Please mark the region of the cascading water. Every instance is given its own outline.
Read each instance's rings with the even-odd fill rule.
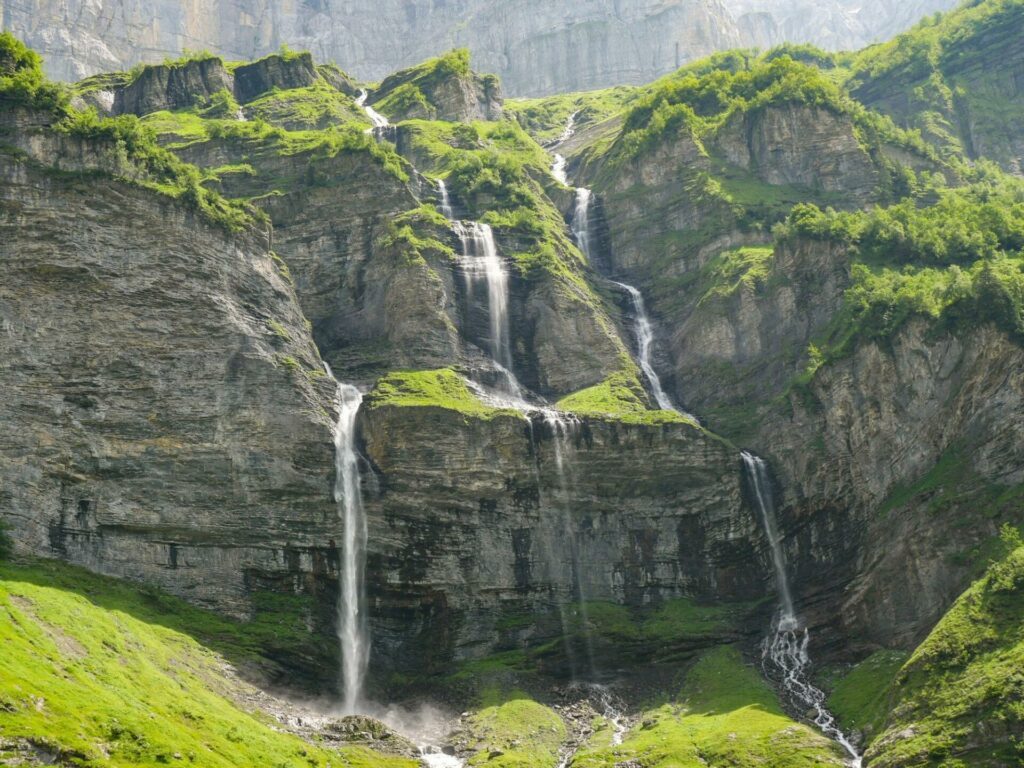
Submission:
[[[362,690],[369,659],[370,640],[365,614],[365,565],[367,538],[367,523],[361,496],[361,485],[356,447],[356,421],[363,396],[354,386],[337,382],[338,418],[334,429],[335,461],[334,500],[341,510],[343,526],[340,569],[337,634],[342,658],[341,679],[344,714],[354,714],[362,701]],[[334,376],[325,364],[328,375]]]
[[[825,735],[838,743],[850,756],[849,765],[853,768],[861,768],[862,759],[857,750],[837,725],[834,716],[825,708],[826,694],[807,680],[811,661],[808,653],[809,631],[801,625],[796,614],[787,573],[785,555],[777,526],[772,488],[767,466],[764,460],[748,452],[744,452],[740,455],[755,498],[769,544],[779,597],[779,609],[772,632],[762,643],[762,660],[767,672],[778,677],[783,691],[798,709],[814,712],[813,722]]]
[[[492,229],[489,225],[478,222],[464,222],[455,220],[449,193],[443,180],[438,180],[437,185],[441,203],[441,211],[450,222],[461,243],[461,265],[468,297],[472,299],[476,285],[482,281],[486,286],[489,323],[489,343],[491,356],[501,377],[501,391],[508,399],[511,406],[525,405],[522,388],[512,371],[513,367],[510,338],[508,305],[509,301],[508,273],[498,253]]]
[[[647,314],[642,295],[638,289],[625,283],[613,281],[615,285],[626,291],[630,296],[634,311],[634,329],[638,350],[638,361],[643,372],[649,383],[652,396],[660,409],[675,411],[697,421],[692,415],[685,413],[676,407],[665,391],[658,375],[651,362],[651,350],[654,336],[653,327]],[[578,247],[588,261],[591,261],[591,238],[590,231],[593,196],[591,189],[581,187],[576,189],[576,199],[573,218],[570,226]]]
[[[652,394],[657,404],[660,409],[681,412],[673,403],[665,391],[658,375],[651,362],[651,350],[653,339],[653,328],[646,311],[642,295],[638,289],[625,283],[614,282],[629,294],[634,310],[634,331],[638,348],[638,362],[650,385]]]
[[[366,104],[368,96],[368,90],[362,89],[356,101],[356,105],[363,109],[371,121],[373,127],[366,132],[372,133],[376,136],[381,136],[390,126],[389,120],[374,109],[374,108]]]
[[[441,201],[440,207],[443,215],[450,221],[454,221],[454,211],[446,184],[444,180],[438,178],[437,183],[438,191]]]
[[[573,113],[569,117],[565,128],[558,138],[547,146],[552,149],[553,156],[553,163],[551,169],[551,174],[556,180],[565,185],[569,184],[566,172],[567,160],[562,154],[553,151],[556,148],[570,139],[575,134],[575,119],[577,113]]]
[[[580,187],[576,189],[575,207],[571,227],[572,233],[580,250],[588,262],[591,262],[590,230],[590,214],[592,199],[592,191],[587,188]]]

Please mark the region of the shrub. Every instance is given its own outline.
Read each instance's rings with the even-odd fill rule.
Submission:
[[[60,110],[65,108],[68,102],[68,97],[65,89],[58,85],[47,81],[42,70],[42,62],[40,57],[9,32],[2,32],[0,36],[0,99],[33,108],[45,110]]]

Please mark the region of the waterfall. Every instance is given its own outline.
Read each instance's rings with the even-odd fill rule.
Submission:
[[[769,544],[779,597],[779,608],[771,634],[762,642],[762,661],[767,672],[779,675],[782,689],[794,706],[803,712],[814,712],[813,722],[826,736],[839,744],[850,756],[849,765],[853,768],[860,768],[863,758],[837,725],[834,717],[825,706],[826,694],[809,681],[808,675],[811,662],[808,651],[809,631],[801,625],[795,611],[782,542],[778,531],[773,493],[766,461],[748,452],[742,452],[741,456],[750,486],[753,492]]]
[[[343,712],[353,715],[362,700],[362,688],[368,666],[370,643],[365,611],[365,568],[367,537],[367,523],[361,495],[361,485],[356,447],[356,422],[363,396],[354,386],[337,382],[337,396],[338,418],[334,429],[335,465],[334,501],[339,507],[343,523],[339,586],[337,634],[341,653],[341,686],[343,693]],[[325,364],[326,372],[333,377],[330,368]]]
[[[440,209],[445,218],[452,222],[455,218],[454,211],[446,184],[444,180],[438,178],[437,182],[438,192],[441,199]]]
[[[372,107],[366,104],[368,96],[368,91],[363,88],[355,102],[356,105],[363,109],[371,121],[372,127],[365,132],[372,133],[375,137],[379,138],[383,137],[391,126],[387,118],[382,115]]]
[[[552,176],[558,181],[564,185],[568,185],[568,180],[566,172],[566,168],[567,162],[565,157],[556,152],[553,155],[553,163],[551,169]],[[572,113],[569,117],[565,128],[558,138],[547,146],[551,148],[557,147],[569,140],[575,134],[575,120],[577,113]]]
[[[566,171],[567,159],[562,155],[554,152],[553,157],[553,162],[551,168],[551,173],[553,177],[563,185],[568,185],[568,180]]]
[[[633,286],[620,282],[614,283],[630,295],[634,311],[634,332],[638,349],[638,362],[649,383],[652,394],[659,408],[663,410],[670,410],[682,413],[673,403],[663,388],[661,381],[651,362],[651,349],[653,341],[653,328],[646,311],[642,295],[638,289]],[[684,415],[694,418],[689,413]]]
[[[472,300],[477,283],[483,282],[486,286],[489,323],[489,352],[502,381],[501,392],[509,398],[507,405],[520,409],[525,405],[522,388],[514,374],[510,338],[508,273],[498,253],[492,229],[489,225],[472,221],[466,222],[455,220],[449,192],[444,181],[439,179],[436,183],[441,201],[441,212],[451,222],[453,230],[459,238],[461,246],[461,266],[465,282],[467,297]]]
[[[592,200],[592,191],[587,188],[580,187],[576,189],[575,207],[571,227],[572,233],[580,250],[588,262],[591,262],[590,230],[590,212]]]
[[[546,426],[551,430],[559,496],[557,505],[560,511],[557,534],[560,540],[555,547],[549,547],[552,562],[558,559],[555,553],[569,554],[569,580],[572,600],[578,608],[586,661],[586,673],[592,677],[596,674],[596,670],[586,597],[581,570],[582,563],[579,551],[579,543],[573,527],[571,510],[573,478],[572,465],[573,439],[579,424],[574,418],[555,410],[546,409],[542,412]],[[560,602],[559,607],[563,628],[563,636],[573,678],[577,678],[579,668],[571,638],[572,633],[564,602]]]

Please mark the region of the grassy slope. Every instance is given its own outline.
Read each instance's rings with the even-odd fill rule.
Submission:
[[[234,658],[248,658],[254,653],[244,625],[235,624],[170,598],[54,562],[41,562],[30,566],[0,565],[0,732],[6,740],[25,740],[60,753],[78,765],[141,766],[182,763],[209,766],[347,766],[409,768],[414,762],[381,756],[361,748],[346,748],[341,752],[314,747],[294,736],[273,730],[267,716],[243,711],[231,699],[248,687],[224,671],[226,658],[194,638],[208,634],[219,647],[232,650]]]
[[[962,595],[900,671],[887,694],[894,704],[886,721],[886,729],[868,750],[872,766],[1018,766],[1024,759],[1024,588],[1024,549],[1019,534],[1008,532],[1004,537],[1011,550]]]
[[[797,768],[815,766],[841,766],[842,762],[833,744],[806,726],[798,724],[783,713],[774,694],[756,670],[746,665],[734,647],[723,646],[706,653],[689,671],[679,698],[642,714],[640,726],[632,730],[619,746],[606,745],[581,751],[571,763],[572,768],[609,768],[618,764],[633,764],[649,768],[702,768],[708,766]]]

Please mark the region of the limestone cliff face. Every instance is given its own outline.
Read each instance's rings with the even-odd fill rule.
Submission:
[[[958,4],[949,0],[912,0],[898,4],[880,0],[864,2],[845,0],[827,0],[823,2],[809,2],[805,0],[735,0],[729,4],[746,44],[766,49],[782,43],[812,43],[827,50],[854,50],[895,36],[928,15],[952,9]]]
[[[844,248],[811,240],[796,240],[778,245],[765,275],[756,282],[742,283],[729,294],[702,301],[671,336],[678,396],[688,396],[713,427],[724,427],[730,409],[747,414],[733,424],[746,444],[772,461],[782,491],[782,520],[799,603],[821,626],[820,641],[850,653],[878,647],[913,647],[939,618],[980,566],[970,555],[1016,514],[1008,490],[1021,483],[1024,448],[1024,351],[994,326],[938,333],[922,320],[910,322],[890,341],[862,342],[851,355],[819,370],[806,391],[789,392],[784,388],[807,366],[807,347],[839,312],[849,280],[849,258]]]
[[[761,180],[772,185],[798,185],[828,193],[841,193],[849,204],[862,204],[871,198],[878,183],[878,174],[868,154],[856,139],[851,118],[828,109],[798,104],[781,104],[750,112],[739,112],[717,133],[716,144],[729,162],[752,173]]]
[[[764,277],[756,280],[739,280],[734,290],[722,295],[695,297],[697,305],[671,332],[670,341],[674,380],[678,395],[700,412],[779,395],[790,380],[807,366],[807,347],[826,327],[842,306],[843,292],[849,285],[849,259],[843,247],[818,242],[797,240],[777,246]]]
[[[177,202],[109,177],[129,173],[113,146],[51,132],[45,117],[15,110],[3,114],[0,171],[0,249],[6,276],[0,291],[5,396],[0,411],[5,428],[0,450],[1,506],[20,550],[68,560],[108,574],[154,584],[196,602],[244,617],[252,613],[252,594],[260,584],[316,582],[315,573],[326,574],[338,523],[329,492],[333,472],[331,383],[318,375],[321,363],[292,290],[270,256],[265,231],[229,235]]]
[[[953,0],[918,0],[912,3],[878,0],[865,4],[839,0],[828,3],[798,3],[791,0],[641,0],[553,3],[542,0],[469,0],[457,4],[398,0],[279,3],[271,0],[237,0],[231,3],[116,0],[58,2],[42,0],[21,3],[5,0],[0,5],[3,24],[43,54],[53,75],[66,80],[177,56],[185,49],[209,49],[230,59],[252,59],[277,49],[282,43],[310,50],[318,60],[332,61],[363,79],[373,80],[457,46],[469,46],[480,69],[499,74],[510,93],[537,95],[648,81],[714,51],[739,46],[769,46],[783,41],[812,42],[834,49],[851,49],[897,34],[925,14],[953,7]]]
[[[576,424],[560,442],[549,424],[513,416],[484,419],[460,417],[442,409],[397,407],[370,404],[362,426],[366,455],[372,468],[371,522],[370,591],[374,605],[375,664],[412,673],[439,667],[451,659],[482,658],[498,648],[515,648],[557,635],[557,605],[572,606],[578,598],[639,606],[683,596],[712,601],[736,602],[757,599],[766,591],[767,553],[755,514],[743,498],[736,452],[690,425],[642,426],[593,421]],[[519,622],[510,634],[508,616],[548,616],[547,638],[541,621]]]
[[[813,382],[813,398],[806,407],[795,402],[789,415],[768,421],[758,432],[757,443],[774,457],[786,490],[787,527],[791,532],[791,557],[800,564],[798,579],[809,586],[803,597],[849,648],[916,645],[986,562],[979,549],[1007,521],[1019,520],[1019,504],[1008,491],[1023,482],[1024,352],[995,328],[983,327],[965,334],[933,335],[922,321],[909,324],[889,345],[865,344],[848,360],[832,366]],[[838,615],[828,616],[824,604],[838,598],[835,590],[844,578],[853,578],[843,589]],[[849,537],[846,546],[828,547],[828,532],[840,529]],[[857,557],[848,558],[854,541]]]

